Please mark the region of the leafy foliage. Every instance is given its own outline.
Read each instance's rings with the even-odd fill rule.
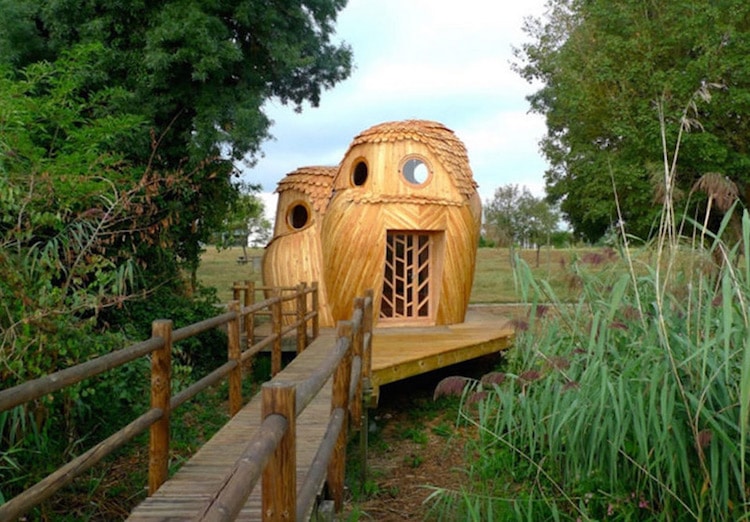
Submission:
[[[252,166],[271,124],[261,107],[271,97],[301,108],[306,101],[317,106],[322,92],[349,76],[352,55],[347,45],[331,43],[336,15],[346,5],[344,0],[332,0],[281,4],[243,0],[217,3],[192,0],[145,2],[139,0],[78,2],[59,0],[44,3],[0,1],[4,30],[0,31],[0,67],[6,66],[9,80],[22,81],[27,74],[64,68],[63,63],[76,64],[76,73],[49,87],[37,81],[27,96],[47,98],[52,107],[66,112],[73,104],[82,109],[60,129],[73,134],[86,157],[68,151],[69,169],[51,173],[52,178],[68,176],[69,185],[64,192],[71,202],[88,187],[78,185],[69,177],[76,171],[96,172],[96,151],[86,144],[84,135],[110,130],[107,139],[97,142],[99,151],[132,163],[138,170],[127,179],[132,184],[146,172],[184,172],[181,185],[164,194],[159,189],[150,195],[156,205],[174,216],[162,232],[169,244],[139,252],[139,258],[148,259],[150,280],[162,280],[178,264],[194,272],[199,259],[200,245],[220,230],[239,193],[230,176],[235,172],[234,161],[243,159]],[[46,148],[49,154],[72,144],[54,128],[31,125],[32,145]],[[111,174],[99,173],[117,184]]]
[[[577,233],[594,242],[622,218],[629,233],[644,238],[650,237],[659,214],[660,169],[664,149],[672,150],[681,139],[681,164],[676,187],[686,195],[701,176],[712,171],[720,173],[742,187],[748,182],[748,104],[750,100],[750,68],[745,60],[750,44],[750,6],[739,0],[671,2],[658,0],[647,5],[635,0],[614,3],[603,1],[553,0],[545,19],[528,19],[525,30],[532,40],[516,50],[516,70],[527,80],[541,82],[542,87],[529,98],[532,110],[546,116],[548,130],[541,147],[551,166],[546,175],[548,195],[561,203],[561,209]],[[615,192],[622,212],[616,210]],[[692,131],[680,139],[683,129]]]
[[[250,191],[243,194],[232,178],[237,159],[252,165],[271,124],[260,107],[271,97],[298,106],[318,103],[322,92],[349,76],[351,55],[347,45],[331,43],[336,15],[346,5],[344,0],[285,3],[242,0],[207,2],[196,0],[140,1],[0,0],[0,243],[0,380],[5,388],[105,353],[149,334],[145,329],[157,317],[171,318],[181,325],[215,315],[215,295],[184,283],[184,271],[195,274],[202,245],[227,227],[229,213],[242,210],[245,217],[257,217],[263,210]],[[79,452],[89,436],[98,441],[144,400],[147,382],[142,359],[106,376],[90,380],[41,401],[0,414],[0,501],[43,476],[57,457]],[[219,333],[177,345],[177,377],[209,367],[227,346]]]
[[[484,226],[488,236],[492,238],[497,246],[510,246],[517,244],[523,247],[539,247],[543,244],[550,242],[551,235],[558,229],[560,219],[558,211],[543,199],[533,196],[527,188],[516,185],[506,185],[498,187],[495,191],[494,198],[485,206]]]

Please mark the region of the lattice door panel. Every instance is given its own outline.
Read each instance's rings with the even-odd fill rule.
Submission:
[[[429,234],[409,233],[395,233],[391,232],[387,234],[386,256],[380,317],[386,319],[407,319],[428,318],[430,314],[430,240]]]

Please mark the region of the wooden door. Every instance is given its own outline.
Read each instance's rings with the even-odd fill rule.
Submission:
[[[424,322],[431,317],[431,242],[429,233],[395,232],[387,232],[386,255],[380,314],[381,319],[396,319],[404,321]]]

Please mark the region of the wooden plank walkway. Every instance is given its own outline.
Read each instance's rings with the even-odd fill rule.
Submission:
[[[507,320],[492,314],[470,309],[464,323],[449,326],[376,328],[372,340],[372,368],[373,404],[376,405],[380,386],[420,374],[507,349],[512,343],[514,330]],[[200,509],[210,500],[260,424],[261,420],[261,397],[259,393],[153,495],[136,507],[128,521],[177,521],[192,520]],[[326,430],[331,406],[331,380],[297,420],[297,485],[301,484]],[[301,354],[294,359],[279,375],[289,381],[304,380],[316,368],[335,345],[335,330],[322,328],[319,337]],[[237,520],[261,520],[260,481]]]
[[[222,428],[152,496],[146,499],[136,507],[127,520],[134,521],[178,521],[193,520],[197,513],[214,495],[228,472],[245,449],[250,438],[257,431],[261,421],[261,393],[257,395]],[[297,486],[301,484],[325,433],[331,409],[331,378],[323,389],[297,419]],[[335,332],[332,328],[320,331],[320,336],[301,354],[297,357],[278,375],[289,381],[303,380],[310,375],[312,369],[321,365],[322,361],[335,345]],[[236,521],[261,520],[261,478]]]

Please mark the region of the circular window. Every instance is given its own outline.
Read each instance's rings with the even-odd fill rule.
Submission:
[[[422,185],[429,179],[430,173],[430,169],[425,161],[419,158],[407,158],[404,162],[401,169],[402,176],[410,183],[418,185]]]
[[[295,229],[300,229],[304,227],[308,224],[310,217],[308,209],[303,203],[297,203],[291,207],[288,213],[288,224]]]
[[[363,161],[358,161],[353,171],[352,176],[352,181],[353,185],[358,186],[363,186],[367,180],[368,176],[368,169],[367,164]]]

